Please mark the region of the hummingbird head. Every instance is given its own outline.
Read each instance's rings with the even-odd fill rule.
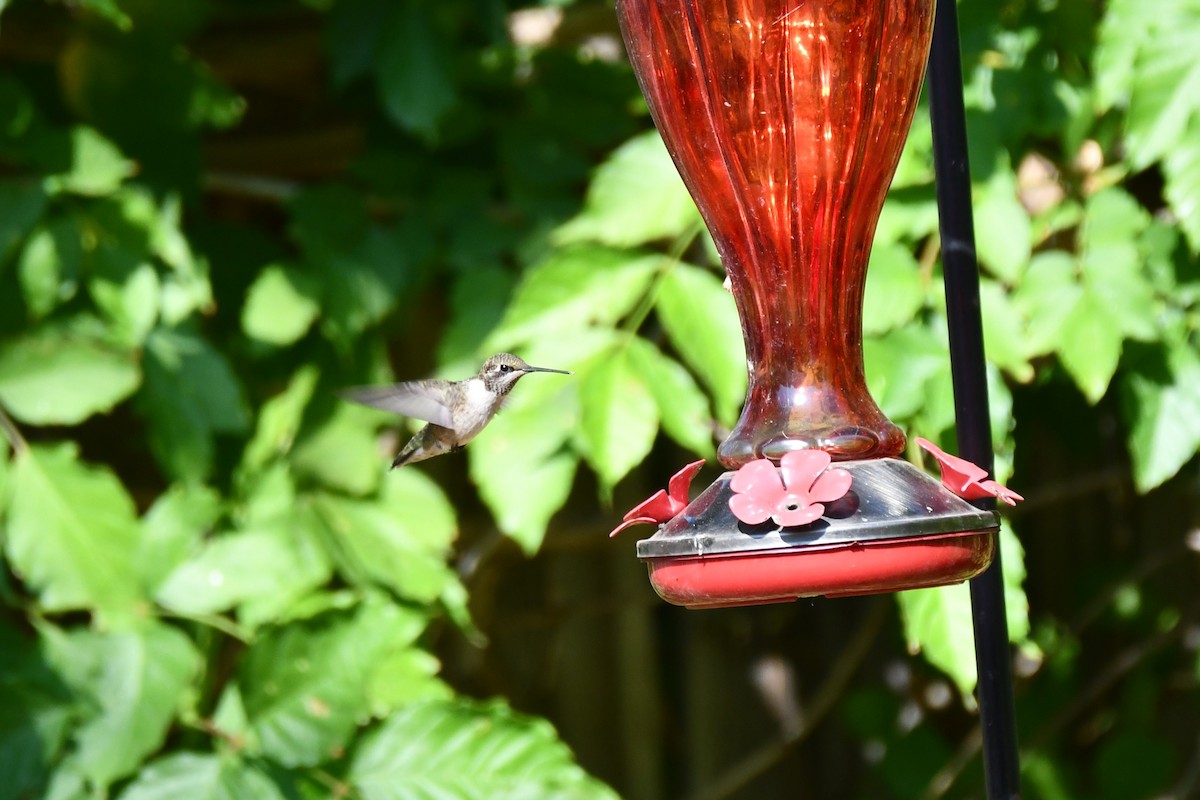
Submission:
[[[568,371],[531,366],[515,355],[502,353],[491,357],[484,362],[479,374],[487,387],[496,394],[501,395],[506,394],[523,375],[534,372],[546,372],[562,374],[572,374]]]

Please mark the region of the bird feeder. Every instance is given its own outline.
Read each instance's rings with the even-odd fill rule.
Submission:
[[[999,516],[975,506],[902,458],[907,438],[880,410],[866,388],[862,350],[863,295],[873,234],[915,110],[930,48],[935,0],[618,0],[617,9],[630,59],[666,146],[709,227],[726,270],[743,329],[749,373],[748,393],[739,423],[717,452],[728,472],[660,525],[659,531],[636,547],[657,592],[671,603],[697,608],[785,601],[805,596],[877,593],[959,582],[983,572],[993,558]]]

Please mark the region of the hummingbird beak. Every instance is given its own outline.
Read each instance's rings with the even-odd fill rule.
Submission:
[[[574,374],[571,372],[557,369],[529,366],[523,367],[523,372],[543,372],[569,375]]]

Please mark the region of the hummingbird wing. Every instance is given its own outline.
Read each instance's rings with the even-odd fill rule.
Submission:
[[[343,398],[363,405],[426,421],[450,429],[455,428],[448,398],[449,383],[444,381],[412,381],[383,386],[352,387],[337,392]]]

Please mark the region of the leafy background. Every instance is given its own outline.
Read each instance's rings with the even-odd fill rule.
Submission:
[[[628,536],[610,543],[604,533],[695,453],[706,457],[738,415],[745,379],[738,325],[709,241],[651,125],[622,52],[609,3],[398,0],[10,0],[0,3],[0,539],[0,798],[488,798],[979,797],[983,792],[966,587],[693,614],[654,598]],[[994,430],[1001,475],[1028,498],[1003,532],[1026,797],[1040,798],[1194,797],[1200,790],[1197,450],[1200,446],[1200,6],[1195,1],[965,0],[960,7]],[[898,424],[954,448],[929,129],[919,113],[874,244],[866,305],[866,363],[874,396]],[[463,377],[498,349],[576,374],[530,378],[467,453],[388,473],[385,465],[409,431],[388,416],[335,401],[336,387],[432,374]]]

